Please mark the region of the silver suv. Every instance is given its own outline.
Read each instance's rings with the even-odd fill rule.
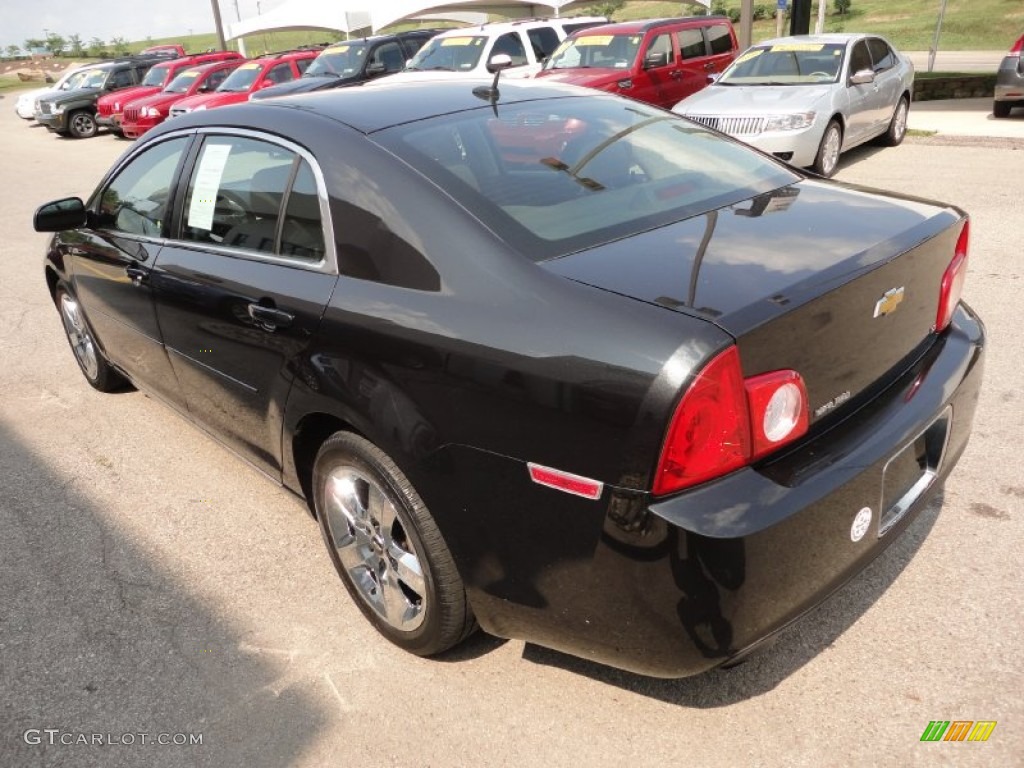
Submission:
[[[993,106],[993,116],[997,118],[1009,117],[1012,107],[1024,107],[1024,54],[1024,36],[1021,36],[1003,59],[998,70],[995,88]]]
[[[605,17],[570,17],[557,19],[529,19],[486,24],[475,27],[454,29],[435,36],[416,54],[403,71],[394,77],[401,79],[412,78],[423,71],[456,73],[461,76],[482,77],[492,72],[489,65],[493,55],[508,54],[512,62],[508,76],[528,77],[540,70],[543,63],[566,37],[581,28],[607,23]]]

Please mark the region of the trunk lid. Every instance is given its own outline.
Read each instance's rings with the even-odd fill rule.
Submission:
[[[781,369],[795,369],[807,384],[812,423],[876,384],[884,384],[900,373],[930,335],[936,316],[942,275],[952,259],[963,213],[939,204],[841,185],[807,180],[745,202],[621,240],[545,262],[548,270],[576,281],[713,322],[737,340],[745,376]]]

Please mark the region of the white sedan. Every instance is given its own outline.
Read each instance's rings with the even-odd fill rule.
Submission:
[[[880,36],[861,34],[829,34],[782,38],[766,41],[748,49],[712,84],[675,105],[674,112],[738,138],[797,167],[808,167],[826,178],[834,174],[841,152],[880,136],[887,145],[896,146],[904,139],[915,73],[911,61]]]
[[[16,101],[15,110],[19,117],[28,120],[34,119],[36,102],[43,96],[53,95],[57,92],[68,90],[76,87],[81,78],[81,74],[92,65],[83,65],[76,67],[69,67],[56,82],[46,87],[20,92]]]

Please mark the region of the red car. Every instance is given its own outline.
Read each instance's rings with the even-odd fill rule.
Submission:
[[[174,59],[153,66],[147,73],[142,83],[138,86],[122,89],[102,97],[97,101],[97,124],[108,128],[117,133],[121,133],[122,111],[126,104],[140,98],[158,92],[166,86],[183,70],[203,63],[226,60],[242,60],[240,53],[228,51],[217,51]]]
[[[190,96],[210,93],[220,86],[229,75],[247,60],[239,58],[208,63],[183,70],[161,91],[148,95],[125,104],[121,124],[121,131],[125,137],[135,139],[165,120],[169,115],[172,105]]]
[[[721,15],[635,21],[596,26],[580,30],[562,42],[537,76],[615,93],[668,109],[708,84],[708,77],[721,72],[732,62],[738,51],[736,35],[729,20]]]
[[[182,100],[172,106],[171,117],[196,110],[203,110],[247,101],[250,94],[256,91],[296,79],[305,71],[320,52],[321,48],[292,51],[278,54],[271,54],[248,61],[240,65],[213,93],[199,94]]]

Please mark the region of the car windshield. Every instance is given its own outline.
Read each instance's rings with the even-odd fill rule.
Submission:
[[[635,59],[643,36],[636,34],[589,34],[565,39],[544,67],[549,70],[560,69],[594,67],[624,69],[630,68]]]
[[[173,93],[186,93],[195,81],[200,75],[199,70],[186,70],[173,79],[169,85],[163,91]]]
[[[310,65],[303,76],[330,76],[346,78],[356,74],[360,71],[367,51],[367,46],[361,42],[343,43],[330,46],[322,51]]]
[[[86,72],[77,72],[70,75],[59,87],[62,90],[73,90],[81,87],[88,73]]]
[[[716,82],[720,85],[807,85],[835,82],[838,78],[846,45],[841,43],[781,43],[773,45],[756,46],[741,54]]]
[[[577,251],[720,208],[793,184],[799,177],[784,166],[742,145],[669,113],[644,105],[597,94],[480,108],[393,127],[375,134],[384,146],[423,173],[507,242],[538,261]]]
[[[245,92],[250,90],[260,75],[262,64],[255,63],[244,64],[231,73],[217,89],[220,92]]]
[[[163,87],[168,81],[170,77],[170,67],[163,65],[159,65],[151,68],[147,73],[141,85],[152,87]]]
[[[108,75],[108,71],[103,69],[91,70],[84,73],[82,80],[74,87],[85,89],[99,89],[103,87]]]
[[[407,69],[412,70],[439,70],[462,71],[472,70],[477,64],[488,40],[486,36],[467,36],[433,38],[413,57]]]

